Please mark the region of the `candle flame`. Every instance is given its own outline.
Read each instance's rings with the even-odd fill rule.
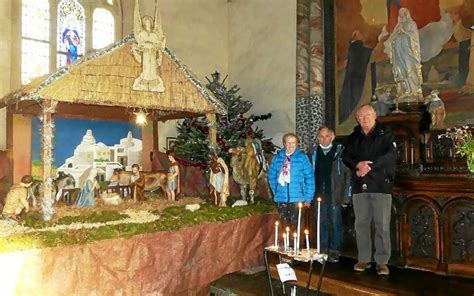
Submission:
[[[306,229],[305,228],[304,232],[307,236],[309,233],[310,232]]]
[[[297,237],[297,233],[295,232],[293,235],[294,239],[295,238]]]
[[[318,202],[322,202],[322,198],[320,197],[318,197],[317,200]]]
[[[275,225],[278,226],[279,224],[278,220],[277,222],[276,220]]]
[[[286,230],[288,233],[290,230],[290,229],[287,225]]]
[[[286,233],[283,233],[283,237],[286,238]]]
[[[298,204],[299,208],[302,208],[303,204],[301,202]]]

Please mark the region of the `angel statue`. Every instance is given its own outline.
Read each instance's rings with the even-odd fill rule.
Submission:
[[[162,51],[165,49],[166,39],[163,34],[161,20],[157,6],[157,0],[155,2],[155,19],[147,15],[142,18],[140,15],[139,0],[135,0],[134,19],[134,34],[136,42],[132,47],[132,53],[137,62],[142,63],[142,73],[135,79],[132,87],[134,90],[145,91],[164,92],[165,88],[162,80],[158,73],[157,67],[161,66],[162,56]]]

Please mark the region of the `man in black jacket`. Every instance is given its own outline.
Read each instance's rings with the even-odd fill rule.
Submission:
[[[329,254],[328,258],[328,262],[337,263],[339,260],[343,231],[341,207],[350,202],[350,176],[351,172],[343,162],[341,157],[343,149],[343,146],[334,142],[335,136],[334,131],[324,125],[318,131],[317,137],[319,144],[310,155],[315,174],[316,192],[314,201],[317,206],[317,199],[319,196],[322,200],[320,208],[320,218],[321,226],[319,235],[321,244],[320,245],[321,251]]]
[[[357,121],[359,125],[355,127],[353,132],[347,139],[346,148],[343,153],[343,162],[352,170],[353,192],[353,202],[355,218],[355,226],[358,251],[358,262],[353,269],[357,271],[362,271],[370,267],[372,249],[371,230],[371,221],[374,220],[375,230],[375,249],[374,258],[377,264],[377,274],[382,275],[389,275],[387,264],[391,254],[390,233],[391,203],[392,199],[391,194],[395,173],[397,152],[393,134],[389,129],[376,121],[376,113],[372,106],[367,104],[357,108]]]

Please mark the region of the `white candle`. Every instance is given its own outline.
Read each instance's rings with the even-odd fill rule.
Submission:
[[[287,238],[286,233],[283,233],[284,248],[285,252],[287,249]]]
[[[317,246],[318,252],[321,252],[320,247],[320,210],[322,198],[320,197],[317,198],[318,206],[317,224]]]
[[[278,227],[279,223],[277,220],[275,223],[275,233],[274,246],[277,247],[278,247]]]
[[[297,246],[296,244],[297,249],[299,249],[300,235],[301,224],[301,220],[302,206],[303,206],[301,202],[298,205],[299,209],[298,213],[298,217],[297,234]]]
[[[286,230],[287,247],[289,248],[290,233],[290,229],[287,225]]]
[[[294,240],[294,251],[296,252],[298,251],[297,238],[297,233],[295,233],[293,234]]]
[[[306,249],[308,250],[310,249],[309,242],[309,232],[307,229],[303,232],[305,232],[306,244]]]

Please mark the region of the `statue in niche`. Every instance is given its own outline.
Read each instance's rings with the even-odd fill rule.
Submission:
[[[398,102],[417,102],[423,100],[421,87],[423,80],[421,70],[421,57],[419,35],[417,25],[411,17],[409,10],[402,7],[399,11],[398,22],[390,36],[384,43],[385,47],[385,51],[389,57],[392,64],[392,71],[397,88],[396,98]]]
[[[157,5],[157,1],[155,1],[155,15],[154,19],[147,15],[142,18],[140,15],[139,0],[135,0],[134,19],[134,34],[136,42],[132,47],[132,53],[137,62],[142,63],[142,73],[134,81],[132,89],[140,91],[165,92],[165,88],[162,80],[158,73],[158,67],[161,66],[162,57],[162,53],[165,48],[166,40],[165,36],[163,34],[161,20]]]

